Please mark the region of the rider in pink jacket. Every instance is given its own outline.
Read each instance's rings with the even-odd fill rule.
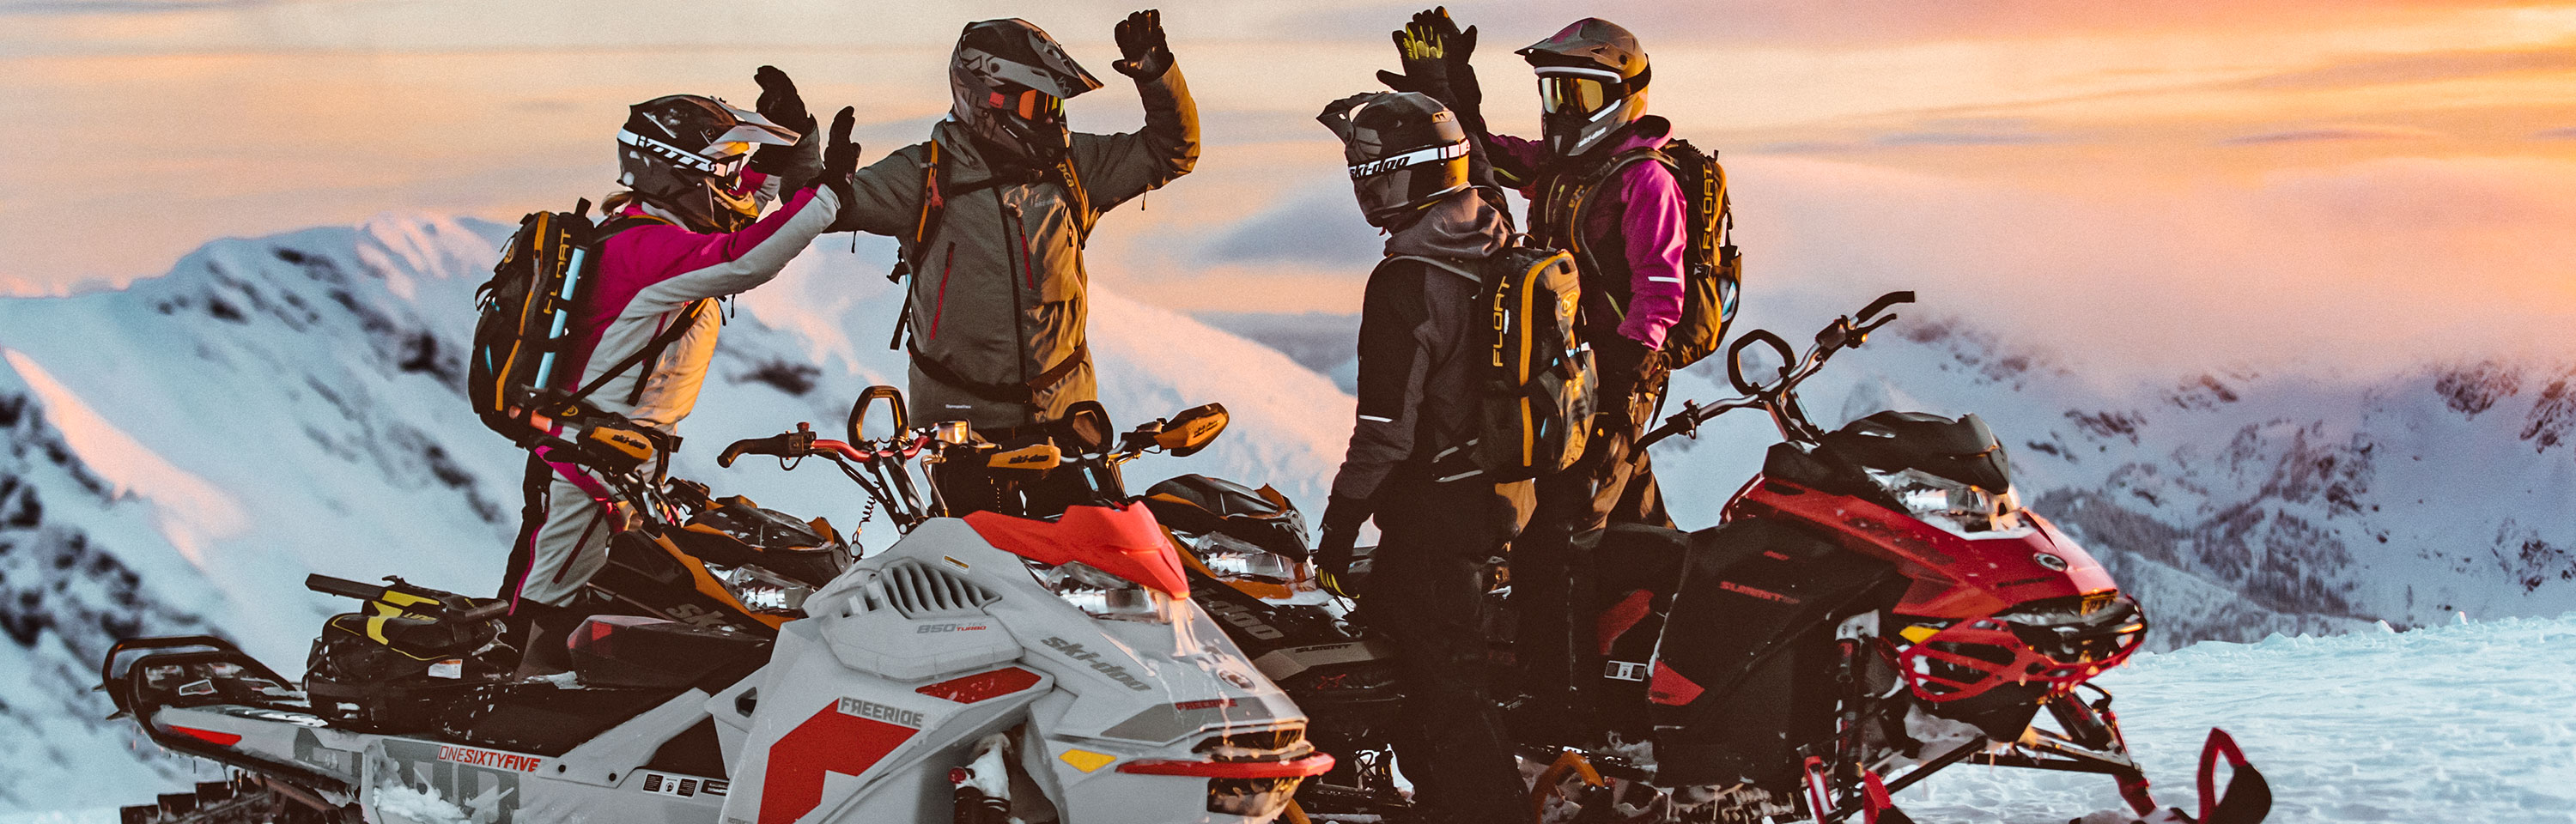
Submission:
[[[1531,200],[1526,228],[1540,243],[1574,252],[1582,277],[1581,334],[1594,349],[1600,375],[1594,431],[1578,464],[1536,483],[1536,512],[1512,547],[1513,604],[1521,633],[1516,647],[1524,672],[1521,726],[1526,734],[1572,738],[1591,734],[1589,690],[1603,670],[1584,630],[1597,607],[1589,590],[1592,561],[1572,537],[1619,521],[1669,525],[1649,460],[1632,445],[1637,430],[1652,417],[1666,378],[1660,350],[1669,328],[1680,319],[1684,302],[1685,200],[1673,173],[1661,162],[1616,163],[1625,152],[1661,148],[1670,138],[1670,122],[1644,113],[1650,73],[1646,54],[1630,31],[1598,18],[1581,19],[1521,51],[1537,77],[1542,107],[1542,140],[1492,134],[1480,114],[1481,93],[1469,62],[1476,36],[1437,9],[1423,12],[1395,35],[1404,73],[1379,72],[1390,87],[1427,92],[1450,106],[1482,148],[1473,158]]]
[[[637,104],[620,136],[623,191],[609,198],[607,226],[625,226],[602,244],[595,284],[569,327],[578,342],[562,389],[591,385],[639,351],[646,355],[635,367],[609,378],[586,399],[593,406],[670,436],[694,407],[723,324],[713,301],[748,290],[775,278],[790,260],[841,219],[858,147],[845,141],[854,115],[845,109],[836,123],[829,152],[817,152],[813,121],[784,74],[763,66],[759,114],[706,97],[679,94]],[[607,537],[618,528],[600,483],[578,465],[531,456],[528,506],[503,587],[519,631],[562,632],[580,620],[582,587],[605,563]],[[558,653],[561,645],[538,643],[522,648]]]

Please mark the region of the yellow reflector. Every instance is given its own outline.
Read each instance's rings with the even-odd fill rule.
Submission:
[[[1064,762],[1085,773],[1093,772],[1116,760],[1116,756],[1078,749],[1069,749],[1058,757]]]
[[[1920,643],[1937,633],[1938,629],[1933,627],[1916,625],[1917,626],[1909,626],[1899,630],[1899,635],[1911,643]]]

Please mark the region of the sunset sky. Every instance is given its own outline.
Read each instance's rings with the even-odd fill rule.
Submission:
[[[1454,15],[1481,28],[1489,116],[1505,131],[1535,132],[1536,101],[1516,49],[1587,13],[1635,30],[1656,64],[1651,104],[1697,144],[1725,150],[1748,256],[1748,304],[1917,288],[1929,304],[2110,372],[2302,361],[2360,368],[2556,344],[2576,319],[2576,4],[2281,0],[2100,3],[2069,0],[1601,2],[1451,3]],[[958,26],[975,18],[1029,16],[1111,85],[1069,104],[1078,129],[1127,130],[1139,117],[1107,36],[1124,3],[620,2],[0,0],[0,205],[0,291],[43,294],[154,275],[201,241],[420,210],[504,219],[611,191],[614,134],[627,104],[669,92],[712,93],[748,105],[753,67],[775,63],[796,77],[817,109],[857,104],[868,158],[921,138],[947,105],[943,63]],[[1370,73],[1394,63],[1386,33],[1418,6],[1370,0],[1168,5],[1164,17],[1201,106],[1207,144],[1199,172],[1106,219],[1091,246],[1093,276],[1132,295],[1187,311],[1351,312],[1377,244],[1357,216],[1329,134],[1311,119],[1327,100],[1376,87]]]

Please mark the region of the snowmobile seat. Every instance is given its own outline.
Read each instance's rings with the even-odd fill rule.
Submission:
[[[717,670],[752,656],[766,657],[771,642],[745,633],[700,627],[680,622],[635,616],[598,615],[587,619],[568,639],[574,673],[584,685],[610,687],[669,688],[687,686]]]

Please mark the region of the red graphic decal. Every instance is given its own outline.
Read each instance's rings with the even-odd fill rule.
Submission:
[[[1656,661],[1648,693],[1651,702],[1675,706],[1687,705],[1703,693],[1704,688],[1671,668],[1662,661]]]
[[[919,731],[915,729],[840,712],[837,699],[785,735],[770,747],[760,805],[758,824],[791,824],[820,804],[826,773],[859,776]]]
[[[168,728],[173,732],[185,735],[223,747],[230,747],[238,743],[243,737],[242,735],[173,725]]]
[[[1042,680],[1038,674],[1016,667],[1007,667],[1002,669],[965,676],[916,688],[919,694],[963,704],[970,704],[1023,691]]]
[[[544,760],[540,757],[454,746],[442,745],[439,752],[439,760],[455,763],[508,770],[524,773],[535,773]]]
[[[1652,595],[1648,590],[1640,589],[1631,593],[1622,600],[1602,612],[1596,620],[1596,629],[1599,652],[1605,655],[1609,653],[1615,640],[1622,634],[1634,626],[1648,614]]]

